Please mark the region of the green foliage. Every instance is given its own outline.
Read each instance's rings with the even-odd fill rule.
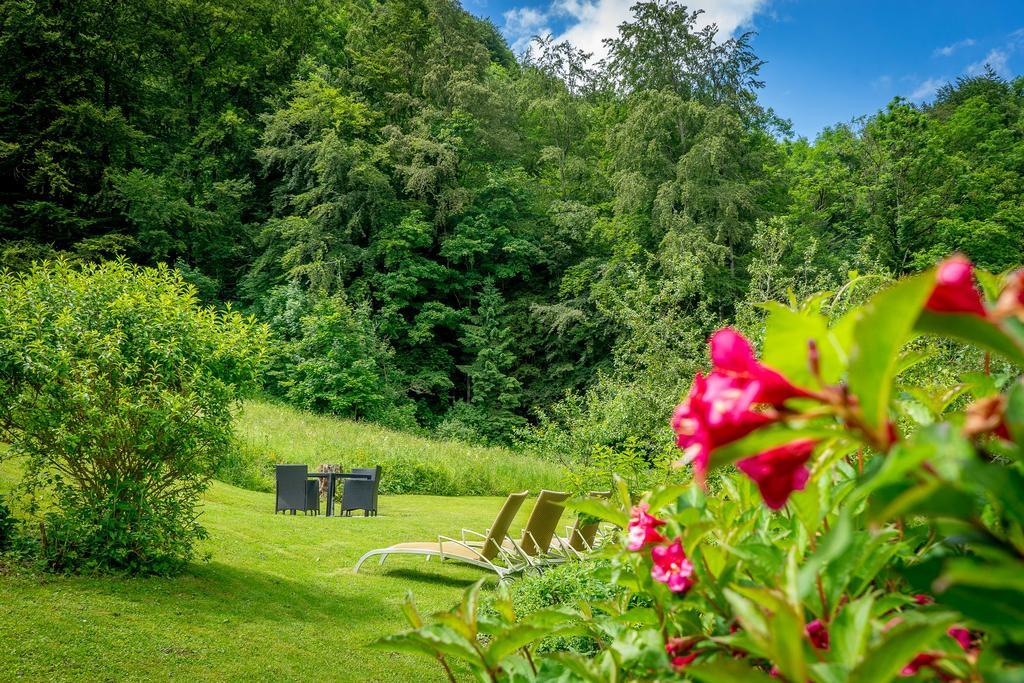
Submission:
[[[49,564],[58,569],[99,569],[167,573],[179,568],[194,555],[194,543],[204,535],[196,514],[197,499],[229,443],[232,406],[246,388],[255,385],[265,338],[265,329],[233,311],[199,308],[194,290],[176,272],[166,268],[142,269],[121,261],[78,268],[65,261],[38,264],[25,273],[0,275],[0,437],[11,445],[4,457],[25,456],[28,464],[22,485],[27,494],[50,491],[58,507],[48,515],[42,550]]]
[[[1014,680],[1024,669],[1022,618],[1024,555],[1024,473],[1020,442],[1024,420],[1019,355],[1024,347],[1019,275],[1009,277],[996,305],[980,301],[970,270],[946,263],[939,272],[968,274],[948,285],[932,271],[898,281],[833,322],[820,312],[820,299],[793,310],[776,305],[769,310],[764,356],[773,366],[760,365],[733,333],[724,330],[704,392],[724,387],[709,410],[720,422],[705,422],[694,393],[681,410],[680,439],[706,434],[710,467],[721,470],[714,493],[695,482],[658,487],[633,498],[620,478],[609,500],[586,499],[575,506],[615,526],[629,526],[628,545],[608,544],[596,554],[608,562],[608,578],[621,591],[615,599],[561,606],[540,625],[521,615],[502,591],[496,600],[499,624],[467,607],[475,598],[471,588],[461,608],[382,643],[466,662],[482,680],[598,680],[687,678],[715,682],[781,679],[812,682],[922,680]],[[932,404],[932,421],[900,436],[892,426],[900,374],[927,359],[905,345],[920,334],[967,340],[982,349],[1006,355],[1016,363],[1014,378],[1002,395],[997,380],[985,374],[970,381],[976,400],[966,407],[956,400],[966,388],[950,387]],[[803,389],[778,402],[761,393],[747,402],[759,405],[751,430],[728,437],[721,430],[730,418],[729,390],[762,392],[758,379],[798,383]],[[586,636],[596,645],[585,654],[541,652],[541,645],[566,634]],[[815,448],[805,452],[794,445],[810,437]],[[781,501],[769,494],[780,487],[787,493]],[[739,474],[724,468],[738,460]],[[486,647],[474,646],[487,633]]]
[[[613,600],[624,592],[623,588],[609,581],[610,569],[608,562],[601,560],[588,560],[583,562],[571,562],[556,566],[540,574],[530,574],[508,585],[508,595],[511,605],[517,614],[524,616],[545,609],[562,607],[573,608],[583,604],[599,605],[603,602]],[[538,652],[570,651],[590,655],[596,654],[596,640],[585,636],[569,636],[565,637],[553,637],[539,643]],[[485,610],[493,610],[494,599],[491,593],[483,596]]]
[[[14,541],[14,536],[17,524],[16,520],[13,515],[4,498],[0,495],[0,554],[10,549]]]
[[[609,42],[607,59],[598,64],[573,46],[538,37],[517,62],[492,24],[474,18],[455,2],[320,0],[300,4],[135,0],[126,4],[8,1],[0,58],[0,173],[11,181],[0,190],[0,263],[18,271],[58,253],[86,262],[121,256],[143,264],[173,263],[208,304],[235,299],[273,324],[282,290],[288,292],[291,327],[269,370],[271,391],[306,406],[485,443],[509,443],[529,422],[543,450],[562,449],[568,420],[583,437],[558,457],[571,458],[636,437],[650,454],[662,448],[666,416],[658,412],[657,396],[681,394],[704,356],[700,346],[717,325],[730,321],[759,338],[765,301],[781,303],[844,286],[851,271],[884,279],[924,269],[955,249],[996,271],[1022,263],[1021,86],[989,72],[958,79],[922,106],[896,99],[883,111],[825,131],[814,140],[791,140],[787,125],[758,102],[761,63],[747,34],[726,38],[696,12],[669,0],[640,1]],[[336,334],[349,357],[326,361],[327,337]],[[322,302],[337,295],[355,309],[351,315]],[[320,371],[330,376],[326,386],[311,386]]]

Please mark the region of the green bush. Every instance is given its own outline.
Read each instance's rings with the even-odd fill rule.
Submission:
[[[0,553],[4,552],[10,549],[14,539],[14,533],[16,526],[16,521],[9,507],[7,506],[3,496],[0,496]]]
[[[344,296],[322,297],[308,293],[294,284],[274,288],[256,307],[261,317],[267,321],[276,339],[269,352],[266,373],[269,391],[295,405],[316,412],[368,420],[400,429],[418,430],[414,404],[404,396],[393,360],[394,352],[378,333],[368,307],[352,305]]]
[[[231,446],[220,460],[213,476],[218,480],[231,485],[250,490],[264,492],[274,492],[274,466],[277,459],[272,451],[240,439],[233,439]]]
[[[580,562],[570,562],[553,567],[540,574],[527,574],[522,579],[508,584],[508,595],[516,614],[522,619],[543,609],[560,607],[575,608],[584,603],[594,604],[613,599],[625,593],[625,590],[610,580],[610,569],[608,560],[587,560]],[[538,648],[539,652],[561,651],[565,650],[591,655],[597,651],[597,641],[590,637],[577,635],[573,636],[553,636],[545,639]]]
[[[231,408],[243,389],[255,385],[265,339],[265,330],[234,312],[199,307],[194,288],[168,267],[140,268],[121,261],[77,267],[63,260],[37,265],[24,273],[0,275],[0,438],[12,444],[3,457],[24,456],[27,466],[22,488],[28,495],[44,489],[52,494],[53,510],[45,514],[41,544],[47,564],[58,570],[117,570],[131,573],[174,572],[194,556],[195,541],[203,536],[196,508],[201,493],[231,441]]]

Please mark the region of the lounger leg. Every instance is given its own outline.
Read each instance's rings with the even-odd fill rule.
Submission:
[[[354,573],[358,573],[360,568],[364,561],[373,556],[378,554],[382,555],[381,562],[382,564],[388,553],[380,553],[376,551],[370,551],[361,556],[354,568]]]

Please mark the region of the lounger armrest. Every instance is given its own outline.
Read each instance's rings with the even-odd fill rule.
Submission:
[[[490,564],[489,560],[481,554],[479,550],[468,545],[460,540],[442,535],[438,535],[438,540],[439,544],[443,548],[443,542],[450,542],[468,550],[478,556],[480,560]],[[441,554],[443,555],[443,549]]]
[[[463,528],[461,531],[462,542],[466,542],[467,535],[473,536],[483,540],[487,539],[486,538],[486,534],[483,534],[470,529]]]

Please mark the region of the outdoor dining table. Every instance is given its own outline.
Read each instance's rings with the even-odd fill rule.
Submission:
[[[372,479],[371,475],[357,474],[346,472],[309,472],[307,476],[328,479],[328,488],[327,499],[326,516],[333,516],[334,504],[336,485],[336,479],[340,478],[368,480]]]

